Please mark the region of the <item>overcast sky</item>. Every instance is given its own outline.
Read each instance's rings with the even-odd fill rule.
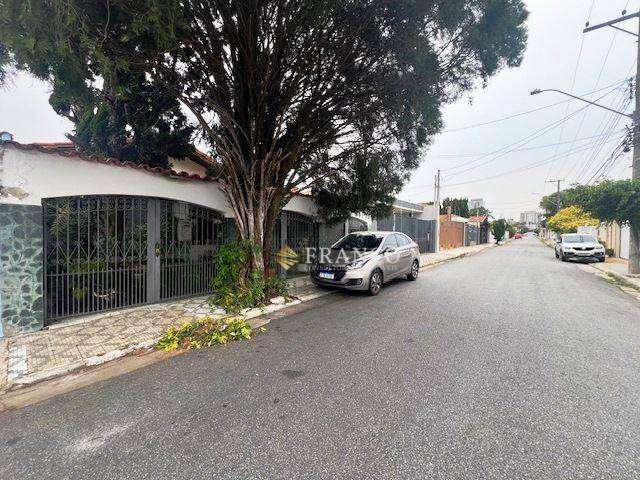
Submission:
[[[601,171],[615,178],[630,177],[630,153],[623,154],[611,165],[605,162],[620,142],[627,119],[593,107],[574,113],[585,106],[579,102],[566,102],[506,120],[470,128],[466,127],[496,120],[561,102],[567,98],[552,92],[531,96],[530,91],[536,88],[554,88],[585,94],[598,90],[587,97],[593,100],[604,95],[599,102],[616,108],[626,106],[627,113],[632,110],[627,87],[623,80],[635,72],[636,44],[633,36],[607,28],[582,35],[582,30],[593,4],[590,20],[592,25],[620,16],[624,7],[631,11],[640,7],[640,0],[529,0],[529,43],[520,68],[506,70],[491,79],[486,89],[478,90],[444,110],[445,129],[425,154],[423,162],[399,197],[411,201],[433,200],[433,177],[438,168],[442,170],[443,196],[481,197],[496,215],[517,218],[522,210],[536,209],[541,196],[555,188],[544,181],[560,178],[567,180],[564,186],[576,181],[586,182],[604,165]],[[0,91],[0,129],[12,132],[18,142],[63,141],[72,127],[71,123],[56,115],[48,105],[48,86],[25,76],[19,76],[11,87]],[[638,20],[625,22],[624,27],[637,31]],[[563,122],[563,117],[574,114]]]

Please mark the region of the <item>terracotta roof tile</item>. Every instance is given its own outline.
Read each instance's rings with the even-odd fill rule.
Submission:
[[[88,155],[76,150],[74,144],[70,142],[37,143],[23,144],[13,141],[4,142],[5,145],[10,145],[21,150],[34,151],[51,154],[55,154],[69,158],[77,158],[82,160],[94,162],[117,167],[130,168],[164,175],[170,177],[206,181],[219,181],[219,179],[211,176],[202,176],[195,174],[179,171],[168,168],[158,167],[126,161],[121,161],[115,158],[93,155]],[[212,158],[201,152],[197,151],[200,158],[213,162]]]

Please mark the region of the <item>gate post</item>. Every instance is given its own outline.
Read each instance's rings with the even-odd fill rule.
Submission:
[[[160,258],[156,251],[160,244],[160,201],[156,199],[148,199],[147,202],[147,293],[146,303],[158,302],[160,298]]]

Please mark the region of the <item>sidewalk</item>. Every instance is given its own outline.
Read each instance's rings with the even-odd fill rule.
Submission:
[[[0,339],[0,393],[13,387],[30,384],[84,367],[101,364],[137,350],[152,347],[167,328],[207,316],[218,318],[225,316],[223,312],[212,313],[207,296],[197,297],[73,318],[37,332]],[[496,245],[484,244],[476,246],[457,248],[435,253],[421,255],[421,268],[425,269],[449,260],[480,252]],[[291,294],[299,299],[296,303],[332,293],[332,290],[318,290],[306,276],[292,281]],[[263,309],[253,309],[244,313],[255,328],[262,324],[259,316],[289,305],[271,305]]]
[[[628,274],[628,261],[620,258],[607,258],[606,262],[602,263],[595,263],[590,265],[594,268],[610,275],[630,285],[628,286],[640,290],[640,276]]]
[[[55,324],[40,331],[6,338],[0,338],[0,394],[14,386],[25,385],[56,376],[84,367],[101,364],[137,350],[153,346],[167,328],[207,316],[220,319],[226,315],[221,311],[213,314],[208,302],[208,295],[180,300],[125,309],[73,318],[59,324]],[[283,305],[270,305],[262,309],[253,309],[243,313],[254,328],[261,325],[258,316],[330,293],[315,288],[305,277],[292,282],[291,294],[300,300]]]
[[[428,253],[422,254],[420,259],[421,269],[425,269],[446,261],[465,256],[477,253],[496,246],[494,243],[487,243],[478,245],[445,250],[437,253]]]

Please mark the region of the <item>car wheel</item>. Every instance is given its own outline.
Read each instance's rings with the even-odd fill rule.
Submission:
[[[555,258],[558,259],[559,257],[559,255],[556,249],[555,254]]]
[[[419,264],[418,260],[414,260],[412,264],[411,269],[409,274],[407,274],[407,279],[411,281],[415,281],[418,277],[419,269]]]
[[[567,257],[562,253],[560,254],[560,258],[562,262],[566,262],[567,261]]]
[[[375,270],[371,275],[369,280],[368,295],[374,296],[378,294],[382,287],[382,274],[380,270]]]
[[[598,260],[600,263],[604,263],[606,261],[606,257],[601,257],[603,258],[599,258]]]

